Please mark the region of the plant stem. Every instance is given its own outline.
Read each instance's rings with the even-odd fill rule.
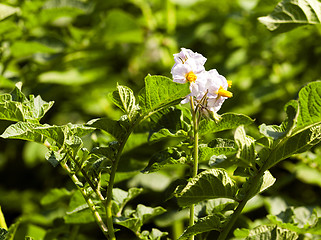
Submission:
[[[68,152],[66,153],[70,156],[69,157],[73,159],[73,161],[77,166],[80,170],[81,173],[85,179],[85,180],[95,192],[98,196],[101,201],[104,201],[105,200],[100,191],[98,187],[95,187],[94,183],[92,182],[87,173],[81,166],[81,164],[79,164],[79,162],[75,159],[77,158],[73,156]]]
[[[235,223],[237,219],[241,213],[247,202],[257,193],[257,189],[260,187],[261,181],[260,181],[265,171],[265,169],[263,166],[253,178],[251,182],[252,182],[251,188],[249,190],[246,195],[239,203],[239,204],[230,218],[230,219],[224,227],[223,231],[220,234],[218,238],[218,240],[223,240],[227,239],[227,237],[231,229]]]
[[[193,161],[192,178],[196,177],[198,173],[198,143],[199,139],[198,130],[198,123],[197,110],[195,110],[193,101],[193,97],[190,97],[190,102],[193,120],[193,134],[194,138],[193,145]],[[194,224],[195,219],[194,218],[194,205],[193,203],[190,207],[190,212],[189,227],[193,226]],[[191,235],[190,240],[194,240],[194,236],[192,236]]]
[[[61,166],[68,172],[69,176],[77,187],[81,192],[85,199],[89,207],[92,212],[96,222],[106,237],[107,239],[108,237],[108,229],[104,223],[100,215],[97,210],[95,205],[91,198],[89,198],[85,190],[80,186],[80,182],[81,183],[76,175],[72,173],[72,172],[67,163],[61,163]]]
[[[114,231],[112,213],[112,194],[115,178],[116,173],[118,165],[122,152],[127,141],[130,135],[134,128],[135,123],[139,122],[139,120],[137,120],[128,131],[127,135],[122,140],[116,156],[111,168],[111,170],[106,196],[106,205],[107,225],[109,232],[108,230],[110,240],[116,240],[115,234]]]

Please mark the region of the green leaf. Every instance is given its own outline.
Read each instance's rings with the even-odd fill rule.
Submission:
[[[140,227],[152,218],[165,212],[167,211],[163,208],[159,207],[154,208],[145,206],[141,204],[139,204],[136,209],[135,211],[130,211],[127,215],[125,210],[125,216],[119,217],[115,217],[114,220],[115,223],[123,226],[131,230],[135,233],[141,232],[140,231]]]
[[[182,165],[186,163],[187,159],[186,153],[182,151],[180,151],[176,148],[175,147],[171,147],[164,150],[153,155],[148,165],[143,171],[145,173],[149,173],[158,171],[163,168],[166,167],[176,165]]]
[[[242,162],[248,165],[248,166],[252,166],[255,162],[256,157],[255,146],[255,140],[251,137],[246,135],[245,131],[244,126],[239,126],[236,130],[234,136],[236,145],[238,146],[238,151],[236,155],[237,158]]]
[[[125,86],[117,85],[117,90],[112,93],[112,100],[115,105],[116,105],[128,115],[130,121],[138,109],[133,91],[129,88]]]
[[[321,141],[321,114],[319,110],[321,107],[321,82],[314,82],[309,84],[305,87],[299,92],[299,99],[298,101],[299,111],[290,132],[286,136],[280,140],[274,145],[273,149],[269,150],[263,154],[261,154],[263,160],[268,159],[267,167],[269,168],[282,160],[287,158],[294,154],[299,153],[306,151]]]
[[[260,133],[268,137],[270,137],[274,140],[276,140],[282,138],[285,134],[285,129],[281,126],[273,125],[269,125],[263,124],[259,126]]]
[[[68,123],[67,125],[63,125],[64,128],[66,133],[66,137],[69,138],[71,136],[83,137],[84,136],[94,131],[94,128],[89,127],[84,125],[85,124],[76,124]]]
[[[60,161],[61,162],[64,158],[65,160],[66,154],[67,153],[63,153],[56,151],[50,151],[45,155],[45,159],[54,167],[58,166]]]
[[[274,148],[271,152],[269,156],[268,161],[269,162],[267,166],[270,168],[271,167],[282,160],[287,158],[293,155],[293,154],[300,153],[304,152],[308,150],[313,146],[317,144],[321,141],[321,122],[320,124],[301,130],[293,135],[285,139]]]
[[[298,234],[287,229],[284,229],[277,226],[267,225],[261,225],[249,231],[249,235],[244,239],[249,240],[263,240],[268,239],[287,240],[293,240],[298,239]]]
[[[163,237],[167,236],[169,234],[166,232],[162,232],[159,230],[155,228],[152,228],[152,230],[148,237],[149,237],[150,240],[159,240]]]
[[[39,17],[40,22],[46,23],[49,22],[53,25],[60,27],[67,26],[69,25],[73,18],[83,14],[87,14],[91,12],[93,8],[93,4],[90,4],[90,2],[85,2],[78,0],[47,0],[43,5]]]
[[[270,187],[274,184],[276,180],[269,171],[265,171],[263,175],[263,181],[260,187],[259,193],[263,192],[264,191]]]
[[[178,239],[179,240],[186,240],[190,237],[197,234],[210,231],[215,230],[219,231],[222,227],[222,223],[220,218],[219,215],[211,215],[200,219],[192,226],[187,228],[184,232]]]
[[[314,24],[321,24],[321,3],[317,0],[284,0],[278,4],[270,15],[264,17],[260,17],[259,21],[265,25],[269,30],[273,31],[277,30],[279,32],[283,32],[291,30],[299,26]]]
[[[187,118],[192,114],[181,106],[178,106],[166,108],[153,114],[150,118],[151,122],[152,122],[151,127],[153,131],[158,131],[153,133],[149,139],[149,141],[157,141],[161,140],[165,138],[186,138],[191,127],[190,124],[190,120]]]
[[[18,123],[10,125],[0,137],[5,138],[14,139],[18,139],[37,142],[40,143],[44,143],[46,139],[50,139],[54,141],[58,144],[58,148],[59,147],[63,146],[65,139],[65,135],[63,126],[55,126],[36,124],[25,122],[18,122]]]
[[[73,195],[70,201],[69,205],[69,209],[64,218],[66,224],[77,224],[90,223],[95,221],[95,220],[92,213],[89,208],[89,207],[80,191],[76,191]]]
[[[16,7],[8,6],[10,5],[0,4],[0,21],[1,21],[6,18],[20,11],[20,9]]]
[[[172,80],[166,77],[160,76],[154,76],[148,75],[145,79],[145,88],[140,91],[139,98],[139,102],[143,115],[148,117],[154,113],[163,109],[164,108],[178,104],[183,98],[187,96],[190,92],[188,84],[181,84],[173,82]]]
[[[280,227],[288,229],[295,232],[299,234],[303,234],[308,233],[321,235],[321,218],[318,218],[317,212],[312,210],[305,207],[288,207],[287,209],[281,212],[277,215],[268,215],[267,218],[273,223]]]
[[[34,41],[30,42],[22,41],[15,41],[11,47],[11,51],[13,56],[17,58],[30,56],[36,53],[41,53],[52,54],[57,52],[57,50],[50,47],[39,42]]]
[[[41,204],[44,205],[48,205],[57,202],[62,199],[71,195],[71,192],[64,188],[53,188],[55,189],[51,189],[41,200]]]
[[[105,40],[111,42],[116,42],[135,43],[139,43],[143,42],[143,33],[142,29],[138,24],[136,20],[129,14],[124,11],[116,9],[109,11],[109,13],[105,21],[107,23],[104,32]]]
[[[49,102],[43,101],[40,96],[35,97],[32,95],[30,95],[29,99],[22,93],[20,89],[16,86],[13,91],[9,94],[4,94],[0,95],[0,119],[14,121],[25,121],[37,123],[45,114],[52,106],[54,102],[53,101]]]
[[[188,183],[180,193],[176,193],[178,203],[181,207],[185,207],[199,202],[205,200],[217,198],[225,198],[236,199],[236,195],[238,188],[235,182],[230,178],[225,170],[221,169],[210,169],[202,172],[192,179]]]
[[[121,141],[126,134],[127,132],[127,126],[126,119],[123,120],[123,119],[117,121],[106,118],[100,118],[96,119],[93,119],[86,123],[86,125],[92,127],[103,130],[110,134],[114,137],[119,141]]]
[[[96,76],[97,75],[93,74],[90,70],[79,70],[75,68],[71,69],[70,69],[63,71],[48,71],[41,74],[38,77],[39,82],[49,84],[58,84],[62,85],[75,86],[84,85],[94,81]]]
[[[219,156],[224,157],[221,155],[228,155],[233,154],[237,151],[236,150],[235,144],[233,140],[226,139],[222,139],[218,138],[211,142],[207,145],[202,143],[199,147],[199,162],[203,162],[210,161],[212,162],[213,159]]]
[[[159,141],[165,138],[184,138],[188,137],[188,133],[186,131],[182,130],[178,130],[177,132],[173,133],[168,129],[164,128],[155,133],[153,133],[149,140],[152,142],[155,141]]]
[[[4,215],[3,214],[1,209],[1,205],[0,208],[0,228],[3,229],[7,229],[7,227]],[[0,235],[1,237],[1,232]]]
[[[118,205],[118,210],[116,214],[115,212],[116,217],[118,214],[121,214],[121,212],[125,205],[131,200],[140,194],[144,190],[141,188],[130,188],[127,193],[127,191],[122,190],[118,188],[114,188],[113,191],[113,198],[114,202]]]
[[[232,113],[226,113],[222,115],[221,115],[219,120],[218,121],[214,121],[205,119],[200,122],[199,130],[199,134],[202,135],[209,133],[213,133],[225,130],[234,129],[241,125],[245,125],[245,126],[253,123],[254,121],[249,117],[245,115]]]
[[[135,233],[139,232],[140,228],[141,228],[142,224],[140,220],[140,219],[135,218],[119,217],[115,217],[114,219],[113,217],[114,223],[115,223],[122,226],[127,228]]]
[[[250,190],[252,195],[250,195],[250,198],[254,197],[257,194],[264,191],[265,190],[274,184],[276,180],[268,170],[266,170],[263,174],[263,176],[258,179],[254,178],[253,177],[248,179],[243,185],[239,192],[237,194],[237,199],[241,200],[243,199],[245,195],[247,195]]]
[[[321,106],[321,81],[316,81],[318,82],[313,82],[304,87],[299,93],[299,115],[298,115],[296,128],[298,129],[308,127],[306,126],[315,125],[321,123],[321,110],[320,112]],[[320,4],[320,12],[321,10],[321,2]]]
[[[166,211],[164,208],[160,207],[148,207],[141,204],[140,203],[137,207],[136,212],[132,215],[135,217],[139,218],[142,222],[143,224],[147,223],[150,219],[161,214],[165,213]]]

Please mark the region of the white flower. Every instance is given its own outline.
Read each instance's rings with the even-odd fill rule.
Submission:
[[[190,90],[191,92],[182,103],[188,102],[189,96],[193,96],[197,97],[200,93],[200,85],[202,85],[204,81],[202,79],[205,72],[204,63],[206,62],[206,58],[202,56],[202,55],[198,53],[194,53],[194,52],[188,49],[182,48],[180,53],[174,55],[175,64],[172,68],[171,73],[173,77],[173,81],[179,83],[183,84],[188,83],[190,84]]]
[[[221,107],[224,101],[228,98],[232,97],[234,95],[229,91],[226,89],[231,86],[232,82],[231,81],[227,81],[226,78],[218,73],[217,70],[214,69],[207,72],[207,74],[205,88],[203,89],[204,95],[206,91],[207,97],[207,106],[206,106],[209,111],[214,112],[216,113]]]
[[[181,48],[181,52],[174,55],[175,64],[174,64],[173,68],[178,64],[183,64],[189,59],[193,59],[197,65],[197,67],[200,67],[200,69],[195,69],[196,73],[197,72],[205,70],[204,67],[203,67],[207,59],[205,57],[198,53],[194,53],[193,51],[189,49]]]
[[[171,70],[171,73],[173,77],[173,81],[182,84],[189,83],[191,93],[180,103],[187,103],[191,95],[196,103],[201,105],[201,109],[212,112],[214,115],[220,109],[224,101],[228,98],[232,97],[232,93],[226,89],[232,85],[231,81],[227,81],[226,78],[218,73],[217,70],[213,69],[207,72],[204,67],[206,60],[200,53],[195,53],[189,49],[181,48],[181,52],[174,54],[175,63]]]

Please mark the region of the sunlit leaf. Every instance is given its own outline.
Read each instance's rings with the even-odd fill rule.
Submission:
[[[251,195],[249,196],[249,200],[250,199],[255,196],[255,195],[264,191],[270,187],[274,184],[276,180],[268,170],[266,170],[260,178],[250,178],[245,182],[243,184],[241,189],[240,187],[240,191],[238,191],[237,195],[237,199],[242,200],[246,194],[247,196],[248,194],[248,192],[251,191]]]
[[[145,223],[149,221],[150,219],[163,213],[167,211],[164,208],[160,207],[148,207],[141,204],[140,203],[137,207],[136,212],[132,215],[134,216],[140,219],[141,219],[142,223]]]
[[[84,198],[80,192],[81,191],[76,191],[73,195],[70,201],[68,211],[65,216],[64,219],[66,223],[75,224],[86,223],[90,223],[95,221],[92,213],[89,208],[89,207]]]
[[[313,82],[304,87],[299,93],[299,114],[297,120],[297,128],[304,128],[311,125],[316,125],[320,123],[321,123],[321,110],[320,112],[321,106],[321,81],[316,81],[318,82]],[[321,10],[321,2],[320,4],[320,12]]]
[[[284,229],[280,227],[271,225],[261,225],[257,227],[251,230],[250,229],[248,236],[244,239],[249,240],[258,240],[271,239],[290,240],[294,240],[298,239],[298,234],[295,232],[291,231],[287,229]]]
[[[5,219],[5,218],[1,209],[1,205],[0,208],[0,229],[6,230],[8,229],[7,226]],[[0,230],[0,237],[1,239],[1,235],[2,235]],[[6,234],[6,231],[5,232]]]
[[[227,155],[236,153],[236,149],[235,144],[233,140],[224,139],[220,139],[218,138],[211,142],[207,145],[200,145],[199,148],[199,162],[202,162],[209,161],[212,159],[221,155]]]
[[[176,165],[182,165],[186,163],[187,159],[186,153],[175,148],[167,148],[167,149],[157,153],[153,155],[148,165],[143,171],[145,173],[149,173],[157,171],[165,167]]]
[[[226,198],[235,199],[238,188],[235,182],[230,178],[225,170],[221,169],[210,169],[202,172],[192,179],[188,183],[181,192],[177,193],[177,200],[179,205],[183,207],[205,200],[209,199],[220,198]]]
[[[192,226],[187,228],[184,232],[178,239],[179,240],[185,240],[189,239],[190,236],[197,235],[197,234],[210,231],[215,230],[219,231],[221,229],[222,225],[221,219],[220,219],[219,215],[211,215],[200,219]]]
[[[36,53],[46,53],[51,54],[56,53],[56,50],[39,42],[34,41],[30,42],[24,41],[15,41],[11,47],[11,49],[13,56],[19,58],[19,57],[23,57],[30,56]]]
[[[44,4],[41,12],[39,17],[41,21],[45,23],[49,22],[56,26],[66,26],[71,22],[72,18],[74,18],[78,16],[78,15],[87,14],[91,12],[93,8],[93,5],[88,2],[81,1],[77,0],[49,0],[44,3]]]
[[[308,85],[302,89],[299,93],[299,112],[297,118],[297,122],[292,131],[277,144],[273,149],[266,153],[261,157],[268,157],[268,162],[267,166],[270,167],[282,160],[289,157],[294,154],[299,153],[306,151],[321,141],[321,115],[319,110],[321,107],[321,82],[313,82]]]
[[[124,121],[120,120],[119,121],[113,120],[106,118],[100,118],[96,119],[93,119],[86,123],[86,125],[92,127],[103,130],[110,134],[114,137],[119,141],[126,135],[127,130],[125,126],[124,125]]]
[[[285,228],[295,232],[299,234],[303,234],[308,233],[321,235],[321,228],[320,230],[321,223],[321,218],[318,218],[317,213],[306,207],[288,207],[287,209],[283,211],[276,215],[269,215],[267,216],[270,221],[275,224],[283,228]]]
[[[54,103],[53,101],[47,102],[43,100],[40,96],[35,97],[32,95],[29,96],[29,99],[24,95],[18,87],[15,87],[10,94],[4,94],[0,95],[0,119],[14,121],[25,121],[37,123],[53,105]]]
[[[253,123],[254,121],[249,117],[245,115],[232,113],[224,113],[226,114],[221,115],[218,121],[214,121],[205,119],[200,122],[199,130],[199,134],[202,135],[209,133],[213,133],[225,130],[234,129],[241,125],[245,125],[245,126]]]
[[[159,240],[163,237],[167,236],[169,234],[166,232],[162,232],[159,230],[155,228],[152,228],[152,230],[150,234],[148,234],[149,238],[152,240]]]
[[[276,180],[269,171],[265,171],[263,177],[263,181],[260,187],[259,193],[263,192],[264,191],[270,187],[274,184]]]
[[[59,126],[55,126],[36,124],[25,122],[19,122],[10,126],[9,126],[1,136],[2,138],[19,139],[41,143],[44,143],[47,138],[54,140],[60,147],[64,144],[65,139],[65,135],[63,129],[63,127]]]
[[[188,135],[188,133],[183,130],[180,130],[174,133],[170,132],[170,130],[165,128],[164,128],[159,131],[155,133],[153,133],[149,140],[152,141],[158,141],[165,138],[186,138]]]
[[[317,0],[284,0],[278,4],[270,15],[264,17],[260,17],[259,20],[262,23],[271,31],[278,30],[279,32],[283,32],[288,31],[296,27],[304,25],[313,24],[321,24],[321,3]]]
[[[135,233],[139,232],[141,228],[141,226],[152,218],[161,214],[165,212],[166,211],[164,208],[160,207],[156,207],[154,208],[145,206],[141,204],[139,204],[136,209],[135,211],[130,211],[127,217],[125,212],[125,217],[115,217],[114,219],[115,223],[116,223],[123,226],[128,228],[134,232]]]
[[[10,6],[9,5],[1,4],[0,5],[0,21],[18,12],[19,10],[19,8]]]
[[[125,86],[117,85],[117,90],[113,92],[112,97],[112,99],[115,105],[116,105],[126,113],[130,120],[134,115],[135,113],[138,109],[133,91],[129,88]]]
[[[255,151],[255,146],[254,144],[255,140],[251,137],[246,135],[245,130],[243,126],[239,126],[236,130],[234,136],[236,145],[238,146],[238,152],[236,156],[239,160],[249,165],[254,164],[256,158]]]
[[[148,75],[145,79],[145,88],[140,92],[139,99],[139,103],[142,111],[144,115],[149,116],[156,112],[161,110],[166,107],[172,106],[178,104],[183,98],[187,96],[190,92],[188,84],[179,84],[174,82],[170,79],[162,76],[154,76]]]
[[[119,215],[117,214],[121,214],[121,212],[125,205],[131,200],[140,194],[144,190],[141,188],[130,188],[128,191],[128,192],[118,188],[114,188],[113,191],[113,198],[114,202],[118,205],[118,212],[114,214],[117,216]]]

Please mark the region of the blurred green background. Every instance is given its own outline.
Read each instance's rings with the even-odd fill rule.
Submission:
[[[256,120],[256,124],[279,124],[284,118],[283,106],[288,101],[297,97],[298,90],[307,83],[320,79],[321,63],[320,26],[305,26],[283,34],[270,33],[256,18],[270,14],[278,1],[272,0],[103,0],[3,0],[0,5],[0,9],[7,7],[7,15],[0,16],[0,83],[1,93],[9,92],[17,82],[23,82],[23,93],[39,95],[46,101],[55,101],[54,106],[42,121],[50,124],[83,123],[93,118],[105,116],[116,119],[121,115],[106,96],[114,90],[117,83],[128,86],[137,93],[143,86],[144,78],[147,74],[171,77],[170,71],[174,62],[173,54],[179,52],[181,47],[188,48],[205,56],[207,60],[205,66],[207,70],[214,68],[228,79],[233,81],[232,91],[234,96],[226,102],[219,113],[232,112],[247,114]],[[61,201],[61,206],[44,206],[40,200],[53,188],[73,188],[66,175],[58,167],[54,168],[44,160],[45,148],[40,145],[11,140],[0,140],[0,204],[9,226],[23,215],[23,222],[30,223],[24,231],[29,233],[33,231],[39,235],[37,239],[41,239],[43,230],[59,224],[59,218],[67,207],[67,201]],[[274,191],[284,190],[285,198],[304,205],[315,204],[320,198],[320,168],[312,168],[315,176],[312,180],[307,179],[306,174],[297,175],[297,167],[289,162],[274,170],[279,183]],[[0,128],[2,132],[9,123],[1,121]],[[163,188],[150,190],[160,194]],[[311,158],[301,156],[300,161]],[[258,213],[264,216],[265,209]],[[56,211],[48,211],[51,207]],[[314,155],[318,160],[320,155]]]

